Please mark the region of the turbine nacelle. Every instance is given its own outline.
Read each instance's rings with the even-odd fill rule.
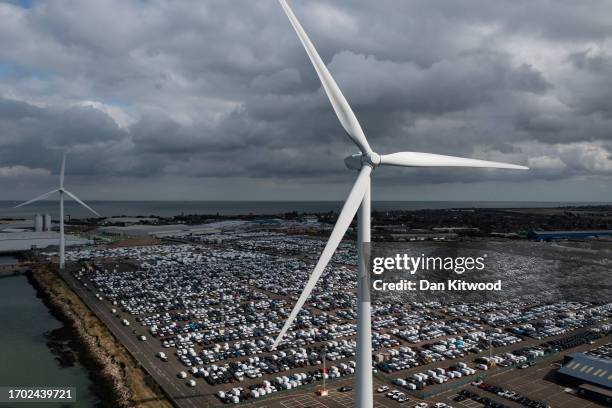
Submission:
[[[359,171],[365,165],[372,167],[374,169],[381,164],[381,156],[376,153],[372,151],[368,154],[358,153],[360,154],[354,154],[345,158],[344,160],[346,167],[350,169]]]

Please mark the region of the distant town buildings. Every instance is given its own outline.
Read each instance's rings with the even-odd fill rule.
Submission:
[[[612,230],[603,230],[581,231],[541,231],[533,230],[528,232],[528,238],[533,240],[540,241],[546,241],[562,239],[580,239],[601,238],[608,237],[612,238]]]
[[[227,229],[233,229],[243,225],[247,222],[238,220],[236,221],[225,221],[194,225],[180,224],[152,225],[137,224],[126,226],[106,226],[98,228],[97,231],[102,234],[110,235],[137,237],[150,236],[159,238],[166,237],[180,237],[198,235],[215,234]]]

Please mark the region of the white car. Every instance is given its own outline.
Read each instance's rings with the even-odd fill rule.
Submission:
[[[385,385],[381,385],[381,386],[377,388],[377,392],[380,393],[381,393],[385,392],[389,390],[389,387]]]
[[[397,399],[400,392],[399,390],[392,390],[386,394],[387,397],[395,400]]]

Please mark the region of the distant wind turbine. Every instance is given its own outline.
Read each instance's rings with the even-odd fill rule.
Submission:
[[[275,341],[272,348],[276,348],[307,300],[342,239],[356,213],[360,209],[358,217],[358,254],[359,258],[357,336],[357,374],[355,407],[366,408],[373,407],[370,292],[369,279],[364,251],[364,244],[370,244],[370,212],[371,200],[370,193],[371,175],[374,169],[382,165],[409,167],[462,167],[528,170],[527,167],[510,164],[466,158],[418,152],[402,152],[380,155],[372,150],[356,117],[295,15],[285,0],[279,1],[306,51],[339,120],[349,137],[359,147],[360,153],[347,157],[344,162],[349,169],[359,170],[359,174],[339,215],[330,237],[302,293]]]
[[[60,269],[65,269],[65,246],[64,223],[64,193],[100,218],[100,214],[98,213],[73,194],[64,188],[64,178],[66,158],[66,153],[64,153],[62,159],[60,174],[60,181],[59,188],[46,193],[33,199],[30,200],[13,207],[16,208],[47,198],[55,193],[59,193],[60,211],[60,239],[59,243],[60,253]]]

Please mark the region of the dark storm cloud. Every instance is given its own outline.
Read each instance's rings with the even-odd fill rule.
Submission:
[[[22,102],[0,98],[0,130],[1,140],[0,161],[4,167],[22,165],[32,168],[56,169],[62,151],[79,151],[83,159],[77,167],[79,172],[84,174],[95,175],[101,168],[95,164],[105,157],[99,154],[101,149],[119,144],[128,137],[127,133],[118,126],[107,114],[91,107],[73,107],[63,110],[36,107]]]
[[[36,2],[28,9],[0,2],[0,179],[56,172],[60,149],[70,148],[70,173],[94,182],[107,176],[134,179],[173,177],[270,180],[269,188],[294,181],[326,184],[351,180],[341,159],[357,151],[345,135],[296,36],[276,0],[153,2],[105,0]],[[527,174],[495,171],[385,170],[376,173],[381,186],[401,182],[425,185],[448,182],[563,180],[592,177],[611,181],[612,69],[612,6],[607,2],[527,1],[352,1],[290,1],[360,120],[372,146],[381,153],[416,150],[528,164],[533,170]]]

